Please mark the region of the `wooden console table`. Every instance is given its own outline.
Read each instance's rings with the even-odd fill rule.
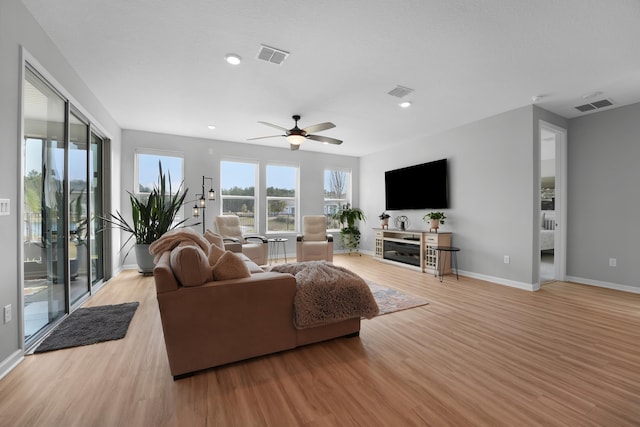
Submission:
[[[423,272],[434,274],[438,274],[439,257],[441,256],[434,248],[438,246],[451,246],[451,241],[452,233],[446,232],[434,233],[422,230],[407,230],[374,228],[375,234],[375,258],[384,261],[394,263],[394,264],[416,268]],[[443,274],[450,272],[450,266],[444,266]]]

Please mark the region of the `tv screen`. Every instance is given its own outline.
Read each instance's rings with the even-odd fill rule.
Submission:
[[[447,162],[447,158],[439,160],[385,172],[385,210],[431,209],[439,209],[448,208]]]

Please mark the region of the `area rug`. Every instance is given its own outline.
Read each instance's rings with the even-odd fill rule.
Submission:
[[[422,298],[406,294],[400,291],[380,285],[370,281],[367,282],[379,307],[378,316],[399,311],[426,305],[430,302]]]
[[[34,352],[39,353],[73,347],[93,344],[106,341],[124,338],[131,320],[139,304],[138,302],[130,302],[121,304],[82,308],[75,311],[59,325],[55,329],[37,348]]]

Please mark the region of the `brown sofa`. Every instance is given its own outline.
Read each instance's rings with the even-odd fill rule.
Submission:
[[[161,256],[154,270],[154,276],[162,325],[171,374],[178,379],[200,370],[342,336],[358,336],[360,328],[360,317],[317,327],[297,330],[293,324],[294,297],[296,292],[296,279],[290,274],[271,272],[254,272],[247,278],[228,280],[210,281],[198,286],[187,287],[180,284],[171,268],[170,251],[165,251]]]

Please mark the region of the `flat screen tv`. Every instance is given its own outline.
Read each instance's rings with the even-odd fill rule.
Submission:
[[[447,162],[447,158],[436,161],[425,163],[385,172],[385,210],[435,209],[443,209],[448,207]]]

